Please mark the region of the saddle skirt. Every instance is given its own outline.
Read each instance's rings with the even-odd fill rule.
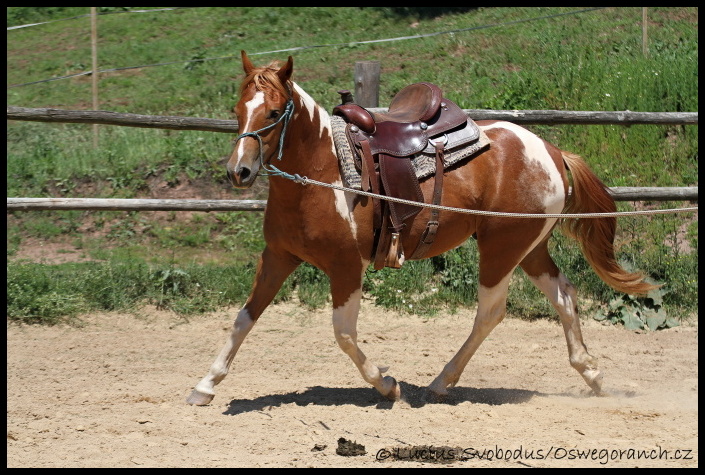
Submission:
[[[349,140],[347,130],[350,126],[343,117],[332,115],[331,120],[334,143],[338,155],[342,179],[345,187],[361,190],[361,158]],[[444,157],[444,170],[452,166],[464,159],[474,155],[489,146],[490,140],[469,117],[467,127],[452,132],[447,135],[446,151]],[[429,143],[424,149],[412,156],[411,163],[417,178],[421,180],[434,175],[436,167],[435,150],[433,144]],[[430,137],[431,141],[446,139],[441,135],[437,137]]]

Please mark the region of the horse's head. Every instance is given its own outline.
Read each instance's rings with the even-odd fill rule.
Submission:
[[[293,69],[293,60],[290,55],[287,63],[280,68],[275,62],[266,67],[256,68],[249,59],[244,51],[241,51],[242,60],[245,76],[240,88],[240,99],[234,109],[238,120],[240,135],[237,137],[234,150],[227,164],[227,173],[232,184],[238,188],[247,188],[252,185],[262,165],[266,164],[281,152],[283,131],[292,113],[290,80]]]

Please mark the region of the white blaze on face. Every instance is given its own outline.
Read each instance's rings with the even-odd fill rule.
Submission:
[[[257,91],[251,99],[245,103],[246,116],[239,125],[241,133],[244,131],[249,132],[247,129],[247,125],[251,123],[253,119],[254,112],[265,103],[265,94],[261,91]],[[239,140],[235,152],[238,157],[238,161],[236,165],[237,167],[240,163],[244,152],[244,140]]]

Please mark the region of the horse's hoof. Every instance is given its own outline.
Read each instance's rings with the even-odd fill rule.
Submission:
[[[213,400],[214,396],[213,394],[207,394],[200,392],[196,390],[193,390],[189,397],[186,400],[187,403],[191,405],[202,406],[207,405]]]
[[[590,370],[586,370],[582,375],[584,379],[589,386],[592,390],[595,395],[600,396],[604,396],[605,394],[602,390],[603,376],[602,372],[596,369],[592,369]]]
[[[401,399],[401,390],[400,386],[394,378],[390,376],[383,377],[383,381],[387,382],[391,382],[392,386],[391,390],[388,391],[384,396],[388,399],[392,401],[397,401]]]

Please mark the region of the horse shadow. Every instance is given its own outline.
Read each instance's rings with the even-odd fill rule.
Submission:
[[[257,412],[292,403],[301,406],[315,405],[320,406],[340,406],[350,404],[360,407],[372,407],[382,410],[389,410],[398,402],[385,399],[372,387],[358,388],[345,388],[314,386],[302,391],[262,396],[252,399],[232,399],[223,415],[235,415],[251,412]],[[430,397],[427,388],[408,383],[400,382],[402,397],[402,401],[414,408],[420,408],[428,404],[442,404],[454,406],[466,402],[491,405],[520,404],[528,401],[534,397],[545,395],[539,392],[521,389],[505,388],[479,388],[459,387],[451,388],[447,396],[440,399]]]

